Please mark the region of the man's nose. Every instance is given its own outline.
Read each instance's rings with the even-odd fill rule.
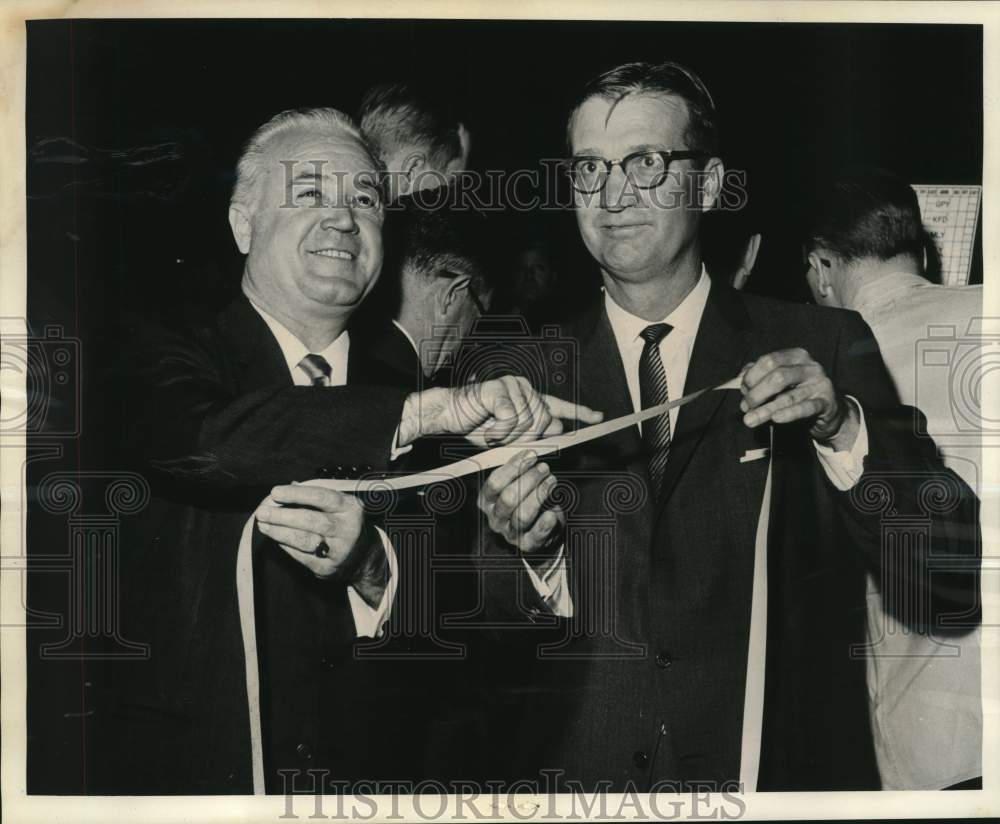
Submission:
[[[324,210],[325,214],[321,223],[321,228],[325,230],[335,230],[346,233],[356,233],[359,229],[353,213],[353,209],[347,204],[332,206]]]
[[[616,164],[609,173],[602,193],[601,204],[602,208],[612,211],[619,211],[635,204],[637,198],[634,185],[629,182],[621,166]]]

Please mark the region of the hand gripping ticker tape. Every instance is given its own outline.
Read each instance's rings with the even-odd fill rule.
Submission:
[[[353,494],[418,488],[499,467],[521,452],[529,450],[540,456],[565,450],[635,425],[693,401],[709,392],[739,388],[742,376],[738,376],[718,386],[703,389],[674,400],[633,413],[549,438],[497,447],[435,469],[401,477],[353,480],[327,479],[310,480],[305,483]],[[251,745],[253,785],[254,794],[264,794],[264,774],[259,691],[259,673],[255,627],[252,558],[252,534],[255,518],[251,516],[244,527],[238,551],[236,575],[238,606],[244,651]]]

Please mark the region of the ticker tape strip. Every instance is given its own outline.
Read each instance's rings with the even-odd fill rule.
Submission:
[[[690,403],[708,392],[739,388],[742,376],[738,376],[718,386],[695,391],[675,400],[570,432],[538,440],[493,448],[467,458],[427,471],[400,477],[350,480],[332,479],[317,479],[304,482],[343,492],[357,494],[416,488],[499,467],[519,453],[529,450],[540,456],[571,448],[632,426]],[[258,664],[253,591],[252,535],[255,518],[251,516],[244,527],[237,555],[236,576],[238,608],[243,642],[251,750],[253,789],[254,795],[262,795],[265,791]]]
[[[498,467],[506,463],[518,453],[529,450],[540,456],[571,448],[637,424],[686,404],[711,391],[739,388],[742,377],[738,376],[723,384],[694,392],[672,401],[566,433],[538,440],[496,447],[467,458],[427,471],[404,476],[354,480],[330,479],[318,479],[305,482],[342,492],[359,494],[421,487]]]

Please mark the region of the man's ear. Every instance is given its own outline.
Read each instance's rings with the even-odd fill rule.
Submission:
[[[446,171],[449,175],[463,171],[467,168],[471,145],[471,137],[464,123],[459,123],[457,129],[460,145],[460,152],[458,157],[449,162]]]
[[[701,173],[701,184],[699,188],[701,212],[708,212],[718,204],[720,198],[725,172],[723,162],[718,157],[710,157]]]
[[[414,182],[419,173],[423,171],[427,165],[427,159],[425,153],[418,151],[414,151],[407,155],[400,167],[400,194],[408,194],[414,189]]]
[[[759,233],[754,233],[748,238],[744,253],[735,274],[733,278],[733,287],[738,290],[742,290],[745,286],[751,274],[760,248],[762,235]]]
[[[745,280],[752,271],[758,255],[762,240],[762,234],[758,232],[751,235],[747,242],[747,244],[741,264],[741,268],[746,272]]]
[[[465,298],[471,279],[468,275],[451,278],[442,278],[443,286],[438,292],[437,307],[439,315],[445,316],[453,311],[457,303]]]
[[[252,237],[252,223],[249,215],[246,209],[242,205],[234,204],[230,206],[228,214],[229,221],[233,235],[240,252],[243,254],[248,254],[250,248]]]
[[[824,298],[829,298],[832,292],[832,287],[829,264],[823,257],[817,249],[808,254],[807,260],[811,269],[815,272],[816,284],[816,288],[820,296]]]

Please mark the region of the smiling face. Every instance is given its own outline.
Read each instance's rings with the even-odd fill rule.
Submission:
[[[697,174],[693,173],[707,167],[700,159],[672,160],[665,182],[653,189],[642,190],[627,182],[619,165],[614,166],[601,193],[589,194],[575,192],[576,219],[585,244],[606,276],[626,283],[640,283],[668,276],[686,261],[700,267],[698,236],[700,212],[711,205],[713,175],[721,174],[721,164],[714,158],[707,166],[711,173],[704,184],[708,200],[699,206]],[[700,147],[686,145],[685,135],[688,117],[686,102],[675,96],[634,93],[615,102],[594,96],[585,101],[574,114],[570,130],[570,143],[573,156],[593,156],[606,159],[621,159],[632,153],[651,150],[696,150]]]
[[[276,316],[303,322],[342,316],[354,311],[376,282],[382,260],[381,230],[384,217],[374,165],[363,145],[349,133],[332,126],[301,125],[279,134],[270,140],[260,166],[253,204],[234,205],[229,217],[240,249],[247,254],[245,277],[247,290]]]

